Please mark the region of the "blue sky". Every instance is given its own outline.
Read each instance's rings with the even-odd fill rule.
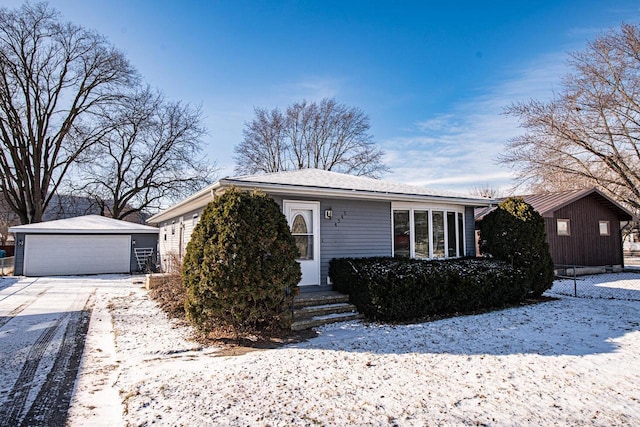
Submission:
[[[221,166],[221,176],[233,175],[233,147],[241,140],[244,123],[253,119],[253,107],[283,108],[297,101],[334,97],[341,103],[361,108],[370,118],[373,138],[387,154],[385,159],[391,170],[383,179],[432,187],[465,191],[477,186],[510,187],[510,170],[494,162],[508,140],[521,132],[514,119],[500,114],[511,102],[550,98],[566,69],[567,52],[580,50],[600,32],[624,22],[639,22],[640,2],[621,0],[446,2],[417,1],[276,1],[62,0],[50,2],[65,18],[101,33],[122,50],[148,83],[163,90],[170,98],[201,106],[205,116],[207,155]],[[17,7],[21,1],[1,0],[6,7]]]

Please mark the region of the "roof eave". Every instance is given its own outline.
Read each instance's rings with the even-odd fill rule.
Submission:
[[[154,215],[147,220],[147,223],[152,224],[158,224],[169,219],[171,219],[199,208],[205,205],[213,199],[213,195],[221,186],[221,180],[220,180],[178,203]],[[204,204],[203,201],[207,201]]]
[[[153,230],[134,230],[136,229],[128,230],[124,229],[120,230],[96,229],[68,229],[46,228],[22,228],[18,227],[12,227],[8,229],[9,232],[19,234],[81,234],[85,235],[102,234],[109,234],[113,235],[122,234],[158,234],[160,230],[156,228]]]
[[[329,197],[359,199],[391,201],[431,201],[477,207],[488,206],[496,202],[489,199],[476,199],[460,197],[435,195],[412,194],[388,192],[380,192],[364,190],[332,188],[286,184],[279,184],[255,182],[251,182],[229,179],[224,179],[219,182],[225,186],[235,186],[246,189],[258,189],[270,194],[286,195],[291,194],[318,197]]]
[[[621,221],[636,221],[637,217],[630,212],[624,207],[595,187],[593,188],[589,188],[577,193],[571,198],[566,200],[561,204],[555,206],[539,214],[546,218],[553,218],[555,212],[560,209],[565,207],[583,198],[592,194],[596,194],[604,199],[623,215],[619,215]]]
[[[497,203],[493,200],[487,199],[478,199],[449,196],[396,193],[390,192],[379,192],[363,190],[356,190],[287,184],[242,181],[230,178],[223,178],[195,194],[171,207],[149,218],[147,223],[156,225],[202,207],[211,201],[218,190],[231,186],[235,186],[245,189],[258,189],[270,194],[285,195],[297,195],[317,197],[329,197],[374,200],[393,201],[407,201],[426,202],[431,201],[476,207],[488,206]]]
[[[615,207],[620,210],[624,217],[628,217],[620,221],[636,221],[639,219],[626,208],[620,204],[615,200],[605,195],[603,192],[596,188],[594,188],[594,192],[605,198]]]

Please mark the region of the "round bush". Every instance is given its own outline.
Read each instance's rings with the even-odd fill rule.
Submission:
[[[539,296],[552,286],[554,276],[553,263],[546,240],[545,219],[521,198],[508,198],[499,204],[497,209],[486,215],[480,222],[480,249],[482,254],[489,255],[496,259],[510,262],[515,267],[521,268],[526,274],[530,295]]]
[[[300,265],[296,262],[298,250],[292,237],[285,217],[274,200],[260,192],[250,193],[231,188],[207,206],[192,234],[183,264],[183,279],[187,292],[185,307],[188,319],[200,329],[206,331],[218,325],[231,326],[237,332],[257,331],[291,327],[291,304],[301,277]]]

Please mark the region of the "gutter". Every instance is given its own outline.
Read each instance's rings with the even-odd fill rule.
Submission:
[[[332,188],[312,186],[304,186],[288,184],[278,184],[254,182],[239,181],[231,179],[224,179],[219,182],[226,184],[226,186],[234,185],[246,189],[258,189],[270,194],[274,194],[283,195],[292,193],[317,197],[325,197],[392,201],[430,201],[441,202],[459,205],[479,207],[489,206],[496,202],[490,199],[476,199],[461,197],[387,192],[378,192],[365,190],[351,189]]]
[[[158,225],[162,222],[179,216],[202,207],[215,198],[216,194],[222,189],[233,186],[245,189],[257,189],[273,195],[297,195],[315,198],[340,198],[397,202],[429,202],[444,203],[463,206],[482,207],[490,206],[496,202],[491,199],[477,199],[461,197],[387,192],[379,192],[366,190],[335,188],[276,183],[253,182],[237,180],[230,178],[224,178],[173,206],[149,218],[146,223]]]
[[[146,223],[159,225],[163,221],[170,219],[196,209],[201,206],[200,203],[195,203],[203,199],[207,199],[214,200],[216,191],[221,188],[220,181],[218,181],[213,184],[203,189],[189,197],[147,219]]]

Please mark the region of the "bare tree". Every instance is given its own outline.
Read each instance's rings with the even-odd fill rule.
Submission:
[[[513,166],[517,170],[519,182],[552,190],[557,190],[596,185],[633,210],[640,211],[640,60],[640,27],[624,23],[619,30],[612,30],[596,38],[584,51],[570,54],[570,63],[574,71],[563,79],[561,90],[548,103],[535,100],[514,104],[506,109],[506,113],[518,117],[526,133],[511,140],[507,152],[499,161]]]
[[[473,187],[470,191],[470,195],[476,196],[484,198],[494,199],[503,197],[503,192],[499,188],[486,184],[484,185],[477,185]]]
[[[211,183],[216,171],[215,165],[208,162],[201,154],[205,130],[202,126],[202,116],[200,110],[181,103],[167,101],[162,93],[146,88],[123,98],[104,113],[101,126],[105,131],[102,137],[87,153],[88,159],[80,165],[80,182],[84,184],[75,191],[94,199],[103,214],[118,219],[160,208],[164,202],[175,201]]]
[[[256,108],[254,121],[245,124],[243,141],[235,148],[236,173],[244,173],[273,172],[309,168],[316,168],[363,176],[378,177],[389,169],[382,163],[383,151],[375,146],[369,133],[370,126],[368,117],[360,109],[337,103],[334,99],[323,99],[319,103],[303,101],[289,106],[284,114],[278,109],[269,110]]]
[[[271,172],[277,172],[286,169],[288,149],[286,138],[286,120],[282,112],[276,109],[270,111],[259,108],[254,108],[255,118],[251,123],[245,125],[243,132],[244,136],[243,142],[235,148],[235,158],[237,162],[236,171],[240,173]]]
[[[99,108],[116,100],[121,87],[136,83],[137,74],[120,52],[116,50],[100,35],[70,23],[61,22],[57,13],[45,4],[27,4],[16,10],[0,9],[0,188],[9,206],[19,217],[22,223],[39,222],[51,199],[74,161],[101,136],[102,130],[92,122],[91,115]]]

